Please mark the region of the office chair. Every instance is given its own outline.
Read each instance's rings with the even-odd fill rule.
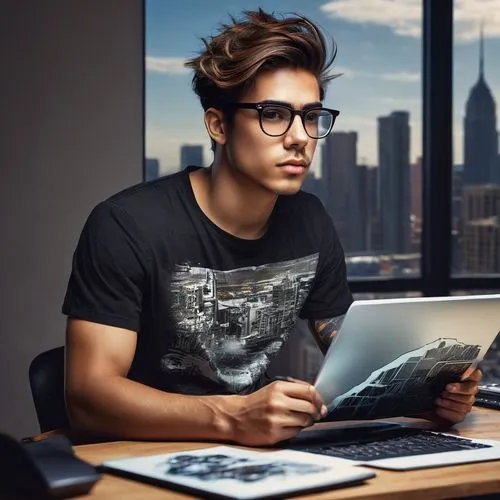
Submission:
[[[51,430],[69,427],[69,421],[66,410],[64,392],[64,371],[65,353],[64,346],[60,346],[38,354],[31,362],[29,368],[29,381],[34,404],[40,429],[42,433]]]

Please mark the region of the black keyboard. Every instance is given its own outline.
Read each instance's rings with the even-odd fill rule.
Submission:
[[[475,405],[484,407],[494,409],[500,410],[500,384],[496,383],[492,383],[479,386],[479,391],[476,395],[475,400],[476,398]]]
[[[360,461],[370,461],[408,456],[412,456],[445,452],[486,448],[492,446],[473,442],[464,438],[432,432],[420,429],[405,428],[390,432],[391,435],[383,439],[364,442],[341,443],[337,442],[323,443],[302,443],[292,448],[302,451]]]

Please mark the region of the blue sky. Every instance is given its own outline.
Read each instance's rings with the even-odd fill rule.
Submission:
[[[268,11],[302,13],[318,22],[337,42],[338,52],[334,71],[344,74],[329,85],[325,105],[341,110],[334,130],[354,130],[358,132],[358,160],[377,165],[377,117],[389,114],[393,109],[410,111],[411,133],[411,161],[421,155],[421,0],[263,0],[259,2],[244,0],[185,0],[175,3],[170,0],[146,0],[146,156],[159,158],[162,172],[178,170],[180,145],[184,143],[205,144],[205,162],[210,163],[209,143],[202,119],[202,109],[190,86],[191,74],[183,68],[182,62],[195,55],[202,45],[199,37],[214,34],[220,23],[229,21],[228,14],[238,15],[242,10],[261,7]],[[455,163],[462,161],[462,122],[467,96],[478,75],[478,38],[480,22],[484,19],[486,78],[496,100],[500,103],[500,66],[494,54],[500,53],[500,0],[455,0],[454,91],[454,141]],[[320,158],[318,154],[312,168],[317,171]]]

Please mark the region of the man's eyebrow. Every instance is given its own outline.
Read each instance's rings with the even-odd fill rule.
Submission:
[[[259,104],[264,104],[279,105],[295,109],[293,105],[291,103],[283,101],[277,100],[264,100],[259,102]],[[322,107],[322,102],[318,101],[319,102],[308,103],[304,105],[302,109],[306,109]]]

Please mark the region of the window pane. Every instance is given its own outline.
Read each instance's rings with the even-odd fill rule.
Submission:
[[[341,110],[331,135],[324,140],[318,151],[316,165],[304,188],[318,195],[323,201],[335,224],[346,253],[348,277],[410,277],[420,275],[420,238],[422,222],[421,125],[421,4],[419,0],[400,5],[393,16],[380,15],[356,1],[346,0],[339,2],[324,2],[318,12],[312,7],[306,8],[337,40],[339,49],[337,63],[341,77],[333,81],[326,98],[326,104]],[[392,10],[393,2],[387,2],[387,8]],[[362,2],[369,8],[371,1]]]
[[[337,42],[338,52],[334,72],[341,75],[329,84],[324,106],[341,110],[331,135],[319,141],[312,167],[304,186],[305,190],[315,193],[323,202],[335,223],[345,250],[349,277],[387,276],[392,277],[420,275],[420,234],[422,222],[421,191],[421,0],[410,0],[394,9],[391,0],[380,0],[394,15],[381,15],[370,8],[371,0],[313,1],[267,0],[263,6],[268,11],[302,13],[320,24]],[[233,2],[188,0],[179,3],[174,10],[165,0],[146,0],[146,150],[145,179],[177,171],[188,164],[209,165],[213,159],[204,125],[201,107],[190,86],[191,75],[181,64],[202,47],[198,36],[212,33],[219,24],[230,20],[228,14],[238,15],[243,9],[255,9],[255,1],[239,0]]]
[[[500,69],[497,63],[497,54],[500,49],[500,18],[493,15],[489,2],[456,2],[454,10],[454,144],[452,232],[453,273],[463,275],[500,273],[500,161],[498,143],[497,112],[497,101],[500,89]]]

